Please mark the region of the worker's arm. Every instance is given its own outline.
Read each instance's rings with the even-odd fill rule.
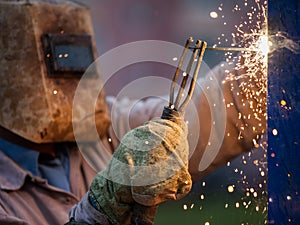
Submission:
[[[188,169],[188,158],[187,127],[183,118],[183,114],[167,107],[164,110],[161,117],[148,122],[143,125],[129,131],[122,139],[121,143],[114,153],[106,169],[98,173],[93,180],[87,195],[72,209],[70,217],[77,222],[95,223],[101,221],[101,225],[109,223],[116,224],[138,224],[149,225],[153,224],[157,206],[164,201],[180,199],[190,191],[192,184],[191,178]],[[94,209],[89,211],[89,207]]]
[[[185,118],[188,122],[188,137],[190,153],[189,158],[189,170],[192,176],[194,183],[242,153],[249,151],[258,145],[260,139],[266,130],[266,93],[261,86],[257,85],[256,80],[248,76],[240,79],[228,79],[228,71],[231,71],[230,76],[237,77],[246,71],[236,71],[221,63],[203,77],[198,79],[196,88],[193,97],[193,101],[187,108],[185,114]],[[120,138],[129,130],[144,123],[152,118],[160,116],[162,107],[167,104],[168,97],[152,97],[137,102],[126,99],[119,101],[112,97],[108,98],[108,106],[113,109],[112,114],[114,127],[121,128],[116,131],[118,137]]]
[[[189,123],[190,154],[189,163],[189,170],[195,182],[243,152],[250,151],[264,132],[266,123],[265,116],[265,95],[260,98],[248,98],[251,96],[240,85],[243,80],[225,80],[226,72],[222,67],[218,67],[199,82],[200,89],[194,94],[193,99],[197,113],[193,112],[193,107],[186,110],[186,119]],[[151,160],[160,154],[145,154],[143,152],[139,155],[132,154],[131,149],[141,148],[148,145],[152,140],[156,140],[156,135],[139,143],[130,140],[135,137],[141,137],[138,128],[123,138],[128,141],[122,141],[121,146],[115,153],[113,158],[127,165],[132,165],[133,170],[140,172],[126,176],[126,168],[121,168],[120,164],[110,163],[106,171],[112,172],[109,178],[102,173],[98,174],[85,201],[81,201],[73,211],[79,220],[84,213],[79,213],[82,204],[96,205],[97,212],[105,215],[113,213],[108,221],[114,222],[120,217],[122,222],[128,215],[140,210],[140,206],[145,207],[144,212],[149,212],[142,215],[141,219],[145,219],[145,215],[149,216],[149,225],[153,221],[157,204],[168,199],[176,199],[188,192],[190,183],[185,164],[183,174],[177,173],[170,179],[162,179],[163,185],[158,182],[148,185],[143,183],[149,177],[157,177],[158,173],[153,172],[144,177],[145,171],[134,170],[142,164],[147,167],[151,164]],[[124,124],[124,134],[126,131],[126,126],[130,129],[129,125],[138,126],[153,117],[161,116],[157,112],[167,103],[160,98],[150,98],[133,105],[129,101],[122,105],[112,101],[110,102],[121,107],[115,119],[119,118],[118,125]],[[260,88],[248,80],[244,80],[251,86],[251,93],[256,93]],[[156,132],[151,122],[141,127],[147,130]],[[178,155],[181,151],[175,151],[178,159],[186,158]],[[180,134],[178,138],[173,139],[170,143],[174,143],[182,137]],[[168,166],[163,166],[167,172],[173,169]],[[163,143],[160,138],[157,143]],[[176,137],[172,133],[169,137]],[[115,178],[122,180],[116,182]],[[151,137],[151,132],[146,137]],[[167,159],[159,159],[164,162]],[[160,153],[165,150],[159,149]],[[142,183],[133,184],[138,181]],[[122,136],[122,132],[117,135]],[[133,144],[134,148],[129,146]]]
[[[192,153],[189,162],[189,170],[192,176],[193,182],[197,181],[241,154],[250,150],[258,146],[259,142],[266,130],[266,87],[263,80],[263,74],[257,74],[257,80],[250,76],[245,76],[239,79],[235,79],[246,72],[242,70],[237,71],[233,70],[228,75],[226,72],[227,68],[219,66],[212,71],[201,84],[203,92],[197,95],[194,95],[194,99],[197,105],[198,117],[200,123],[200,127],[197,144],[195,149]]]

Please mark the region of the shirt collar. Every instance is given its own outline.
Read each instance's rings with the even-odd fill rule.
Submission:
[[[54,186],[65,190],[70,191],[69,180],[69,169],[70,171],[68,150],[66,146],[62,145],[62,148],[57,157],[57,158],[50,157],[39,163],[39,157],[44,155],[36,151],[31,150],[7,141],[0,138],[0,188],[7,190],[16,190],[20,189],[23,185],[25,181],[26,176],[28,176],[32,179],[37,181],[44,182],[47,180],[49,184]]]
[[[33,174],[31,175],[37,176],[39,175],[38,164],[38,162],[39,152],[25,148],[0,138],[0,147],[1,151],[14,161],[16,164],[20,165],[23,169],[27,170]]]
[[[31,176],[31,174],[20,167],[8,157],[0,150],[0,189],[5,190],[11,190],[11,191],[20,189],[24,184],[25,180],[25,179],[28,175]]]

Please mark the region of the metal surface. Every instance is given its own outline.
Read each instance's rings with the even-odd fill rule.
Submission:
[[[299,147],[300,134],[299,130],[300,124],[300,88],[299,90],[300,80],[299,76],[300,72],[300,55],[283,46],[269,56],[268,89],[268,194],[269,202],[268,206],[269,220],[269,224],[282,225],[292,224],[296,225],[300,224],[300,169],[299,164],[300,160]],[[298,23],[300,20],[300,1],[288,0],[284,1],[278,0],[269,0],[268,5],[268,13],[269,33],[285,32],[287,36],[293,39],[300,36],[300,27]]]

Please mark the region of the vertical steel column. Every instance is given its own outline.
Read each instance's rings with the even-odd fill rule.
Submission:
[[[277,50],[269,55],[268,74],[268,170],[268,190],[269,206],[268,210],[269,218],[269,224],[283,225],[294,224],[292,225],[300,224],[300,54],[292,51],[286,47]],[[286,44],[299,42],[300,32],[300,0],[269,0],[268,5],[268,12],[269,34],[271,36],[279,32],[285,32],[289,40]]]

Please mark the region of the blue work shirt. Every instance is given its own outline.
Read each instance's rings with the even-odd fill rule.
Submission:
[[[1,138],[0,139],[0,150],[20,166],[34,175],[46,179],[50,185],[60,188],[67,191],[70,191],[70,186],[69,181],[70,171],[69,156],[66,147],[62,145],[62,150],[58,151],[56,157],[46,154],[40,153],[37,151],[31,150],[7,141]]]

